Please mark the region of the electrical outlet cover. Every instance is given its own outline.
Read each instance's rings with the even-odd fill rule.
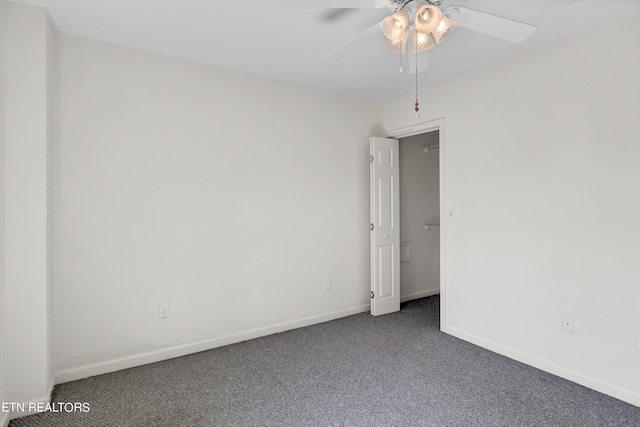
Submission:
[[[159,318],[165,318],[169,316],[169,304],[167,303],[163,303],[165,304],[160,304],[159,309]]]

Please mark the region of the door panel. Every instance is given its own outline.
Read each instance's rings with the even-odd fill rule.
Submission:
[[[392,207],[393,197],[393,177],[378,177],[377,183],[378,187],[378,195],[377,224],[381,227],[393,227],[393,211]]]
[[[378,266],[379,274],[377,286],[377,292],[379,295],[379,299],[386,299],[393,296],[393,245],[378,246]]]

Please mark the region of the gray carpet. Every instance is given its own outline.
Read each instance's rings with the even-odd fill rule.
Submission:
[[[183,357],[56,386],[52,397],[55,402],[89,402],[91,409],[88,413],[44,413],[12,421],[10,427],[43,426],[53,427],[94,426],[482,426],[640,426],[640,409],[439,332],[439,300],[436,296],[405,303],[400,312],[380,317],[362,314]]]

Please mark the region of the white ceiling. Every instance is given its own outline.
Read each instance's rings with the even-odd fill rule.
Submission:
[[[373,9],[348,10],[332,20],[330,10],[281,9],[279,0],[48,0],[16,0],[47,8],[57,31],[275,79],[374,100],[380,100],[413,90],[416,76],[399,72],[399,57],[384,48],[384,36],[379,34],[360,40],[321,63],[320,58],[391,13],[387,10]],[[535,25],[538,29],[531,38],[520,44],[513,44],[462,28],[457,28],[448,39],[429,52],[430,68],[418,75],[421,87],[460,73],[495,62],[590,27],[595,27],[640,10],[640,0],[444,0],[442,7],[457,5],[487,12]]]

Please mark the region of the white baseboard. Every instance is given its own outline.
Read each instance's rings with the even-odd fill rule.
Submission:
[[[628,403],[632,405],[640,407],[640,395],[574,371],[513,349],[473,335],[452,327],[442,326],[441,330],[446,333],[499,354],[573,382]]]
[[[26,411],[5,413],[6,419],[6,424],[2,423],[0,424],[2,427],[6,427],[10,420],[27,416],[36,414],[42,411],[34,410],[29,410],[30,405],[35,407],[44,405],[51,402],[51,396],[53,391],[54,383],[54,379],[55,378],[51,377],[48,384],[47,389],[46,395],[34,398],[22,403]]]
[[[401,303],[403,303],[408,301],[426,297],[438,294],[440,293],[440,289],[433,289],[431,290],[423,291],[407,295],[401,296],[400,299]]]
[[[369,311],[370,305],[366,304],[321,315],[314,316],[237,333],[225,336],[172,347],[100,362],[60,371],[55,374],[55,383],[58,384],[130,368],[212,349],[290,330],[321,323],[356,314]]]

